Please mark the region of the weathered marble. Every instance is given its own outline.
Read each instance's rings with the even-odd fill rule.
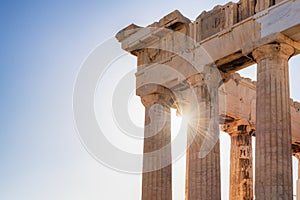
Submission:
[[[206,83],[203,80],[205,79],[204,75],[197,74],[187,80],[192,88],[192,92],[196,95],[196,98],[189,98],[192,99],[188,107],[188,109],[183,111],[189,114],[189,120],[187,133],[186,172],[186,200],[196,200],[200,197],[204,200],[221,200],[220,170],[220,154],[219,133],[218,120],[216,124],[211,120],[214,111],[218,113],[218,105],[214,106],[212,102],[216,100],[210,93]]]
[[[142,102],[145,107],[145,118],[144,153],[143,169],[142,182],[142,200],[172,200],[172,167],[171,142],[171,132],[170,103],[171,97],[164,94],[160,94],[154,93],[142,97]]]
[[[191,98],[188,91],[193,86],[197,95],[198,103],[203,109],[192,108],[188,110],[193,118],[188,130],[188,141],[191,141],[187,151],[186,199],[221,199],[220,189],[219,142],[209,146],[206,141],[207,135],[208,118],[219,114],[221,124],[228,125],[240,120],[249,124],[238,126],[236,132],[231,134],[232,141],[231,154],[231,199],[253,199],[251,142],[247,127],[255,128],[256,143],[255,198],[259,200],[277,199],[286,200],[292,200],[292,179],[291,154],[300,152],[300,103],[290,101],[288,71],[288,61],[290,57],[300,53],[300,20],[299,15],[300,0],[242,0],[238,2],[215,6],[211,11],[203,11],[194,22],[186,18],[177,10],[146,27],[140,27],[132,24],[118,33],[116,37],[122,44],[122,48],[137,57],[137,71],[136,75],[137,95],[142,97],[146,110],[145,136],[157,132],[158,127],[151,129],[147,126],[149,122],[150,105],[160,105],[160,111],[167,120],[164,128],[155,136],[146,138],[144,148],[143,199],[170,199],[172,195],[171,184],[171,165],[153,171],[149,170],[157,163],[168,162],[171,158],[171,146],[158,157],[149,158],[147,153],[163,147],[170,143],[169,116],[170,107],[176,108],[179,114],[185,109],[183,105],[191,104]],[[218,96],[219,108],[211,107],[211,102],[205,84],[201,86],[193,83],[195,74],[201,74],[204,66],[216,66],[224,83],[220,82],[221,89],[213,95]],[[239,70],[257,62],[257,83],[253,82],[233,73]],[[206,157],[200,156],[203,149],[209,149]],[[218,133],[219,129],[214,123],[214,133]],[[225,129],[229,134],[231,130]]]
[[[291,144],[292,140],[289,84],[288,60],[294,54],[294,48],[286,44],[270,44],[260,47],[253,52],[253,56],[258,63],[257,70],[257,83],[256,94],[257,98],[256,105],[256,143],[255,166],[255,193],[256,199],[268,199],[291,200],[293,194],[292,171],[292,151]]]
[[[253,173],[252,150],[252,135],[254,131],[248,122],[243,120],[236,120],[223,126],[223,130],[230,134],[231,138],[230,159],[230,200],[253,200]]]

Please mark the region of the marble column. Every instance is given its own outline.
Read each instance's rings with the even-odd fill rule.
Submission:
[[[255,166],[255,197],[259,200],[267,199],[278,200],[292,200],[293,191],[292,176],[291,121],[289,83],[289,77],[288,60],[294,52],[294,48],[286,44],[268,44],[260,47],[253,51],[253,56],[257,63],[257,84],[256,93],[257,97],[256,106],[256,143]]]
[[[225,130],[231,137],[230,160],[230,191],[229,200],[253,200],[253,185],[252,150],[252,137],[251,135],[253,130],[250,126],[248,122],[236,121],[225,125]]]
[[[142,97],[142,102],[145,107],[145,119],[144,142],[143,174],[142,177],[142,200],[172,200],[172,168],[171,145],[171,131],[170,106],[172,99],[169,95],[163,94],[151,94]]]
[[[211,95],[200,74],[192,76],[188,81],[196,98],[193,98],[188,110],[189,120],[187,136],[188,146],[187,150],[186,173],[186,200],[221,200],[220,173],[220,157],[219,134],[219,122],[212,123],[211,117],[214,115],[218,115],[218,107],[212,104],[213,101],[218,101],[217,95],[217,87],[215,93]],[[212,96],[215,99],[211,99]]]

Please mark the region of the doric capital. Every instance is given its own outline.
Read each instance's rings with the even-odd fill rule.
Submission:
[[[234,121],[230,123],[225,123],[227,124],[223,125],[222,130],[230,135],[236,135],[240,134],[244,132],[249,133],[253,132],[254,129],[248,121],[244,120],[234,120]]]
[[[149,94],[142,97],[141,98],[142,103],[145,107],[149,107],[154,104],[158,104],[170,107],[172,107],[174,103],[174,97],[172,95],[168,94],[152,93],[154,94]]]
[[[287,44],[283,43],[278,43],[276,44],[267,44],[260,47],[254,50],[252,54],[255,60],[258,62],[260,61],[268,58],[271,59],[275,57],[280,57],[288,60],[295,51],[293,47]]]

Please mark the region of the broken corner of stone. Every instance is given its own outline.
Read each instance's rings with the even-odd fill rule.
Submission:
[[[174,11],[165,16],[161,19],[160,19],[158,23],[159,27],[172,28],[172,26],[180,24],[189,24],[191,21],[180,13],[180,11],[176,10],[174,10]]]
[[[115,35],[115,36],[119,42],[121,42],[125,39],[131,35],[135,33],[141,28],[143,27],[141,27],[136,25],[132,23],[133,24],[131,24],[120,31]]]

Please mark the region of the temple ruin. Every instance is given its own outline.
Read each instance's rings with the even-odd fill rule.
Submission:
[[[170,117],[170,109],[175,108],[179,114],[189,114],[190,122],[187,129],[186,192],[186,200],[221,200],[219,132],[220,128],[231,136],[230,163],[230,200],[270,200],[293,200],[292,163],[292,156],[300,157],[300,103],[290,100],[288,62],[291,57],[300,53],[300,0],[241,0],[237,3],[231,2],[208,11],[203,11],[194,22],[185,17],[177,10],[146,27],[140,27],[133,24],[120,31],[116,36],[121,43],[123,49],[137,57],[136,92],[145,107],[145,130],[142,187],[142,200],[172,200],[172,167]],[[257,63],[257,83],[241,76],[236,71]],[[253,173],[252,136],[255,136],[255,174]],[[164,120],[163,125],[150,114],[154,109]],[[300,181],[297,181],[297,199],[300,199]],[[163,149],[159,154],[151,155],[159,149]]]

